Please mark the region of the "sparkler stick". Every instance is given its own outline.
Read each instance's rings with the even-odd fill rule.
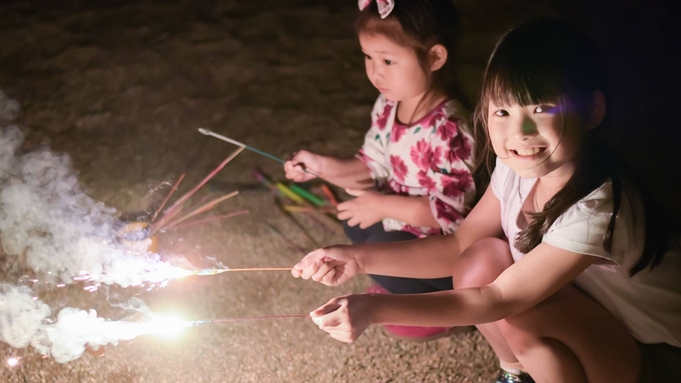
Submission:
[[[248,317],[226,318],[215,319],[209,320],[198,320],[192,322],[192,326],[196,326],[211,323],[235,322],[242,321],[264,320],[273,319],[299,319],[310,318],[310,315],[281,315],[277,316],[268,316]]]
[[[211,131],[204,128],[198,128],[198,130],[201,134],[212,136],[219,139],[251,151],[276,161],[283,164],[287,161],[286,160],[250,146],[235,140],[216,133]],[[310,174],[314,176],[319,177],[319,175],[306,169],[303,163],[296,164],[301,166],[302,170],[306,173]]]
[[[299,195],[307,200],[317,206],[323,206],[327,204],[325,200],[309,192],[296,184],[292,184],[290,187],[291,191]]]
[[[185,176],[183,172],[173,185],[170,191],[156,210],[151,220],[153,222],[161,211],[174,192],[178,187],[181,182]]]
[[[172,227],[185,220],[191,217],[209,210],[215,206],[219,203],[236,195],[240,192],[235,191],[226,195],[215,199],[211,201],[206,204],[195,209],[189,213],[171,222],[167,223],[166,227]]]
[[[194,226],[199,224],[211,222],[229,218],[249,213],[249,210],[241,210],[239,211],[223,215],[194,220],[181,224],[172,226],[176,229],[184,228]]]
[[[271,268],[212,268],[196,270],[188,271],[188,276],[210,276],[219,274],[227,272],[236,272],[259,271],[289,271],[293,268],[275,268],[269,267]]]
[[[328,199],[330,204],[333,206],[337,206],[339,203],[331,190],[327,185],[323,183],[321,186],[322,190]]]
[[[325,213],[337,213],[337,209],[333,206],[327,207],[315,207],[306,206],[288,205],[283,205],[284,209],[288,211],[295,212],[312,212],[317,211]]]
[[[245,149],[241,146],[229,156],[191,190],[177,200],[159,220],[151,225],[150,235],[156,234],[173,216],[177,214],[177,209],[185,202],[199,189],[220,171],[225,166],[241,152]]]
[[[283,164],[286,163],[284,159],[277,157],[271,154],[242,143],[238,141],[232,139],[203,128],[199,128],[198,130],[201,134],[212,136],[219,139],[233,144],[256,153],[274,160]]]

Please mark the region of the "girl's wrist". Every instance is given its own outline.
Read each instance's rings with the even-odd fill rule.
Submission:
[[[315,172],[318,177],[323,179],[326,175],[326,171],[328,159],[328,157],[322,155],[316,154],[317,158],[318,169],[311,169],[311,171]]]

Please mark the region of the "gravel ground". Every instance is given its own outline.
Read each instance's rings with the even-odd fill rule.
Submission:
[[[300,148],[338,155],[351,155],[361,143],[376,93],[365,78],[361,54],[352,29],[355,1],[266,0],[251,2],[223,1],[61,1],[5,1],[0,10],[0,89],[22,104],[18,122],[28,134],[26,149],[46,142],[55,151],[69,154],[88,195],[123,212],[146,211],[159,194],[147,197],[151,189],[186,172],[185,187],[199,181],[232,150],[228,145],[195,132],[202,125],[281,156]],[[476,332],[420,344],[392,340],[373,327],[354,345],[336,343],[305,318],[209,325],[193,328],[172,342],[148,336],[107,348],[103,358],[89,355],[63,365],[26,350],[16,350],[0,343],[0,360],[12,355],[24,356],[18,368],[0,368],[0,382],[413,382],[487,382],[495,372],[495,358],[486,341]],[[679,178],[669,177],[669,169],[678,169],[679,158],[668,159],[680,134],[668,121],[676,122],[674,93],[679,87],[679,52],[670,48],[678,35],[672,27],[673,5],[662,2],[580,1],[516,2],[457,0],[464,34],[459,61],[463,94],[474,101],[483,68],[497,36],[512,25],[536,16],[557,15],[574,22],[597,40],[616,69],[612,71],[617,127],[610,136],[647,180],[660,180],[656,195],[678,209]],[[286,272],[230,274],[174,281],[162,290],[110,288],[108,296],[140,296],[155,312],[174,310],[196,319],[262,315],[305,314],[335,295],[362,291],[369,283],[363,276],[342,287],[331,288],[291,278]],[[194,258],[212,256],[231,267],[289,267],[302,257],[266,226],[273,225],[309,251],[316,246],[275,209],[266,191],[245,192],[221,206],[223,212],[246,208],[252,213],[227,221],[161,234],[161,252],[181,252]],[[278,164],[250,153],[243,153],[217,176],[211,190],[231,190],[233,184],[253,182],[250,169],[257,164],[275,177],[283,177]],[[97,309],[103,316],[118,314],[107,305],[107,290],[89,294],[74,286],[68,288],[68,306]],[[346,242],[338,226],[327,231],[307,217],[299,218],[320,245]],[[14,283],[9,273],[1,279]]]

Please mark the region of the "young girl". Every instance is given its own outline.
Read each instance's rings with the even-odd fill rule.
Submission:
[[[335,286],[362,272],[421,278],[453,276],[456,290],[418,295],[349,295],[333,299],[311,313],[316,324],[336,339],[347,342],[355,341],[369,325],[378,323],[425,326],[458,326],[475,324],[498,355],[502,369],[497,382],[588,382],[592,383],[681,382],[681,257],[677,238],[670,242],[670,227],[653,208],[642,189],[637,190],[598,137],[607,112],[604,68],[592,44],[570,27],[553,20],[539,20],[517,28],[501,38],[488,63],[477,113],[485,130],[488,154],[498,156],[491,183],[483,197],[453,235],[427,238],[399,244],[341,246],[316,250],[294,267],[293,275]]]
[[[285,164],[286,176],[299,183],[317,176],[344,188],[356,199],[338,205],[339,218],[346,221],[345,232],[354,243],[373,242],[395,242],[455,231],[471,207],[475,198],[475,187],[471,174],[473,166],[473,139],[468,126],[466,114],[459,102],[452,98],[451,68],[456,40],[454,10],[451,0],[378,0],[361,2],[356,28],[363,53],[368,78],[381,93],[371,113],[372,123],[360,153],[354,158],[342,159],[300,151]],[[451,278],[425,279],[410,279],[372,275],[377,284],[368,291],[387,293],[422,293],[452,289]],[[419,340],[427,340],[444,335],[454,329],[443,327],[436,328],[385,326],[387,332],[398,337]],[[371,190],[376,185],[380,191]]]

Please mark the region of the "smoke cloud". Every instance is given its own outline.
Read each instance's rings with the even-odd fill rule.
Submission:
[[[9,124],[18,114],[20,105],[0,91],[0,243],[10,262],[33,269],[41,282],[32,286],[37,290],[45,286],[54,286],[58,280],[68,284],[76,281],[87,280],[95,284],[117,284],[123,287],[140,285],[146,283],[162,283],[171,278],[185,275],[186,271],[161,261],[159,254],[148,252],[143,241],[131,241],[143,244],[136,248],[121,237],[120,231],[124,224],[115,216],[116,210],[92,199],[82,191],[68,155],[55,153],[45,147],[26,153],[21,152],[25,134],[17,127]],[[138,323],[109,320],[97,317],[96,310],[60,309],[55,322],[51,308],[37,297],[32,289],[21,284],[32,279],[26,276],[19,279],[19,286],[0,282],[0,340],[16,348],[32,346],[43,355],[50,356],[60,363],[71,361],[81,356],[88,344],[94,347],[112,344],[144,334],[186,327],[185,322],[163,322],[139,300],[134,308],[145,312],[146,321]]]
[[[120,340],[130,340],[145,334],[155,334],[172,335],[193,324],[191,323],[173,319],[163,318],[151,311],[141,300],[132,298],[127,307],[144,315],[138,322],[123,321],[114,321],[98,317],[95,309],[87,311],[69,307],[60,310],[56,321],[50,319],[51,310],[47,305],[33,296],[30,288],[23,286],[15,286],[8,284],[0,284],[0,340],[16,348],[22,348],[31,345],[42,355],[51,357],[59,363],[65,363],[79,358],[85,352],[87,344],[94,349],[110,344],[117,345]]]
[[[25,137],[17,126],[0,127],[0,239],[4,251],[40,273],[48,273],[66,283],[72,282],[74,277],[85,275],[93,282],[119,285],[125,287],[151,282],[161,282],[169,277],[173,277],[177,268],[160,261],[160,255],[127,246],[119,237],[119,231],[123,225],[115,216],[116,210],[92,199],[81,190],[76,174],[71,167],[70,159],[67,154],[57,155],[45,147],[25,154],[18,153]],[[0,121],[16,116],[18,105],[0,93]]]

